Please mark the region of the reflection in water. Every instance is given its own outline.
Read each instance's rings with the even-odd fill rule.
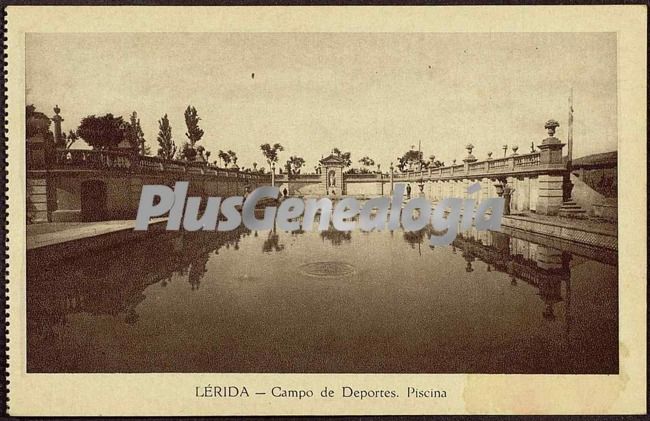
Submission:
[[[242,228],[231,232],[162,233],[138,244],[129,244],[38,271],[28,267],[28,370],[38,372],[146,371],[343,372],[447,372],[614,373],[618,371],[616,267],[502,233],[471,230],[459,235],[450,247],[429,247],[430,229],[402,234],[403,243],[391,232],[354,233],[331,230],[320,232],[250,232]],[[355,271],[331,276],[303,278],[300,268],[323,267],[355,267]]]
[[[268,235],[266,239],[263,244],[262,248],[263,252],[267,253],[272,252],[279,252],[284,250],[285,246],[279,243],[279,236],[274,228],[273,230],[269,231]]]
[[[328,230],[324,230],[320,232],[320,238],[324,240],[328,240],[333,246],[340,246],[345,243],[350,243],[352,240],[352,232],[340,231],[336,230],[333,226],[329,226]]]
[[[239,241],[250,233],[240,229],[215,236],[202,233],[179,233],[158,235],[143,247],[126,247],[114,249],[104,254],[92,255],[79,262],[64,262],[52,270],[42,271],[36,276],[29,274],[28,295],[28,330],[31,335],[50,337],[55,336],[54,327],[65,325],[69,314],[86,312],[92,315],[103,315],[118,316],[124,313],[124,322],[133,324],[140,319],[135,308],[147,297],[142,292],[150,285],[158,283],[164,288],[171,283],[174,275],[187,278],[191,290],[197,290],[207,271],[206,265],[212,251],[217,254],[222,247],[237,249]],[[201,241],[195,240],[201,236]]]

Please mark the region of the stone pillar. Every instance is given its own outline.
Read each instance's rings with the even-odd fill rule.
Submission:
[[[57,148],[65,148],[65,144],[63,143],[62,134],[61,122],[65,120],[59,115],[60,109],[57,104],[54,109],[55,114],[52,118],[54,125],[54,143]]]
[[[38,178],[26,177],[26,183],[27,195],[26,199],[27,223],[33,223],[48,222],[50,218],[49,211],[50,207],[48,203],[48,192],[47,177]]]
[[[469,164],[477,161],[477,157],[476,159],[472,154],[472,151],[474,147],[472,144],[469,144],[464,147],[468,150],[468,154],[463,160],[464,164],[464,168],[465,174],[469,174]]]
[[[563,183],[563,175],[540,175],[538,178],[538,195],[536,209],[536,213],[544,215],[557,215],[560,208],[563,202],[563,191],[562,187]]]
[[[560,208],[563,202],[564,191],[563,186],[563,178],[564,169],[562,157],[562,149],[564,145],[561,141],[554,136],[555,130],[560,124],[554,120],[549,120],[544,127],[548,130],[549,137],[543,140],[541,145],[537,145],[540,150],[540,166],[548,168],[548,173],[538,177],[538,193],[536,209],[536,213],[547,215],[557,215]]]

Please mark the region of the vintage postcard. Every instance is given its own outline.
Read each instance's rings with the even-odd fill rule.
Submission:
[[[6,8],[6,128],[8,147],[8,259],[9,415],[641,414],[646,412],[646,8],[642,6],[554,7],[11,7]]]

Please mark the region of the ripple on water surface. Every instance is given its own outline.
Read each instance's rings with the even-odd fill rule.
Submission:
[[[336,261],[325,261],[321,262],[315,262],[304,264],[299,267],[300,272],[309,276],[327,278],[333,278],[347,276],[355,273],[355,267],[352,265],[344,262]]]

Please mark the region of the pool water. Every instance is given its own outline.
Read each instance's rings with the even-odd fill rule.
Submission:
[[[66,261],[36,273],[28,272],[27,298],[28,372],[193,372],[436,373],[618,373],[617,267],[610,262],[583,256],[504,233],[470,231],[459,236],[452,246],[430,248],[427,232],[253,232],[242,229],[231,232],[164,233],[98,253]]]

